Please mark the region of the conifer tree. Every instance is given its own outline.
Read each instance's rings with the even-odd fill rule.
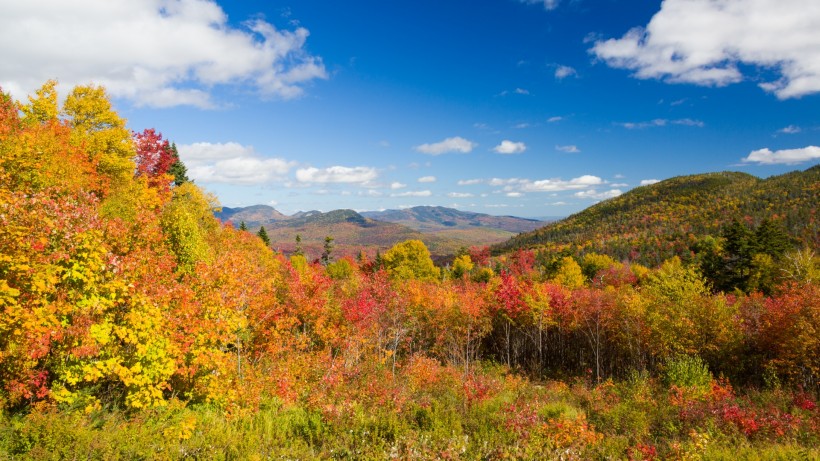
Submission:
[[[242,231],[247,231],[247,227],[245,222],[243,221],[241,221],[239,226],[239,230]]]
[[[325,236],[323,252],[321,256],[321,262],[323,266],[327,266],[331,260],[331,254],[333,247],[333,237],[329,236]]]
[[[265,246],[270,246],[270,240],[264,227],[263,225],[258,232],[257,235],[265,244]]]
[[[298,256],[304,256],[304,254],[301,243],[302,239],[300,234],[297,234],[295,238],[296,244],[296,246],[294,250],[293,255]]]

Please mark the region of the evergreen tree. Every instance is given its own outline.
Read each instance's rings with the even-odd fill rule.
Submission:
[[[719,287],[726,291],[730,291],[736,288],[741,290],[746,291],[752,267],[753,249],[753,234],[750,229],[738,221],[734,219],[731,224],[723,230],[723,237],[725,240],[723,260],[724,265]]]
[[[174,160],[169,169],[168,168],[168,173],[174,176],[174,184],[177,186],[190,181],[187,175],[187,169],[179,157],[178,151],[174,142],[170,145],[171,154]]]
[[[258,232],[257,235],[265,244],[265,246],[270,246],[270,240],[264,227],[263,225]]]
[[[331,260],[331,254],[333,247],[333,237],[329,236],[325,236],[323,252],[321,256],[321,262],[323,266],[327,266]]]
[[[754,235],[753,248],[756,253],[761,253],[766,254],[776,259],[782,257],[791,246],[789,237],[781,223],[764,219],[757,228]]]
[[[243,221],[241,221],[239,226],[239,230],[242,231],[247,231],[247,227],[245,222]]]
[[[298,256],[304,256],[304,254],[301,242],[302,242],[301,234],[297,234],[295,238],[296,244],[296,246],[294,250],[293,255]]]

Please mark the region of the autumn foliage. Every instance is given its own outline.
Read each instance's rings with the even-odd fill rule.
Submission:
[[[331,457],[329,439],[354,459],[364,450],[406,458],[530,459],[544,455],[576,460],[592,456],[643,459],[705,452],[709,431],[719,427],[744,440],[773,442],[784,435],[808,447],[818,441],[817,395],[820,388],[820,288],[813,249],[785,252],[778,258],[794,262],[795,271],[773,274],[768,292],[714,291],[697,266],[673,257],[651,268],[589,252],[580,259],[564,254],[547,261],[526,250],[491,259],[486,249],[475,248],[458,256],[450,268],[436,268],[421,241],[399,243],[377,262],[344,258],[319,264],[273,252],[256,236],[215,220],[216,200],[190,182],[178,181],[172,172],[180,161],[172,145],[155,129],[130,134],[100,87],[77,87],[59,110],[53,81],[23,105],[0,93],[0,407],[5,415],[28,415],[25,424],[34,432],[44,417],[57,424],[69,414],[172,415],[173,422],[154,435],[189,444],[211,433],[195,427],[216,410],[224,424],[266,416],[284,425],[266,440],[297,448],[318,457]],[[769,389],[775,395],[765,404],[733,388]],[[0,445],[0,452],[29,453],[33,446]],[[702,381],[679,378],[687,373],[701,374]]]

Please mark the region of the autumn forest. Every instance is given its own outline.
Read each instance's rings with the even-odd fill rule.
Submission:
[[[0,459],[820,459],[820,268],[817,205],[820,194],[820,166],[764,180],[735,172],[677,178],[646,186],[499,245],[462,247],[443,264],[436,264],[420,240],[405,240],[378,254],[364,247],[358,257],[335,255],[333,238],[325,240],[322,254],[277,253],[255,233],[215,218],[218,202],[189,179],[173,143],[156,128],[131,133],[101,86],[79,86],[60,99],[51,81],[25,102],[0,92]]]

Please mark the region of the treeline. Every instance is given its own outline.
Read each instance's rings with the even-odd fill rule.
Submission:
[[[461,252],[446,269],[434,265],[423,242],[406,240],[372,260],[333,257],[332,239],[318,264],[272,252],[258,236],[214,219],[215,201],[188,180],[173,145],[152,130],[130,134],[100,87],[77,87],[59,110],[53,83],[48,83],[24,105],[0,95],[0,410],[23,419],[0,431],[0,449],[29,454],[46,440],[50,423],[72,414],[156,417],[163,408],[199,408],[247,421],[262,413],[284,424],[275,441],[299,440],[315,457],[335,457],[318,440],[329,437],[345,447],[348,458],[370,449],[426,458],[462,453],[478,459],[584,452],[605,446],[590,420],[616,408],[595,403],[616,378],[652,388],[654,377],[673,376],[669,383],[681,391],[669,408],[697,403],[694,408],[730,408],[737,400],[727,381],[719,385],[711,376],[723,376],[735,384],[790,390],[774,422],[793,421],[784,431],[810,447],[818,418],[810,392],[816,395],[820,376],[820,277],[816,255],[773,239],[763,248],[760,228],[728,231],[711,250],[716,267],[736,267],[744,277],[761,254],[794,270],[770,270],[765,294],[744,278],[747,291],[714,292],[696,266],[672,257],[655,267],[624,263],[594,252],[541,262],[531,250],[492,259],[486,247]],[[596,420],[620,441],[606,449],[619,456],[654,450],[655,437],[669,437],[661,449],[673,454],[690,429],[733,419],[708,412],[684,420],[671,410],[652,423],[630,437],[631,427]],[[194,413],[159,432],[179,443],[195,437],[206,413]],[[526,376],[539,382],[555,379],[588,384],[569,390],[566,384],[553,384],[547,389],[527,385]],[[771,442],[777,427],[767,421],[768,429],[749,432]],[[270,420],[252,430],[273,431]],[[346,438],[347,428],[357,428],[355,440]],[[421,434],[437,434],[433,443]]]

